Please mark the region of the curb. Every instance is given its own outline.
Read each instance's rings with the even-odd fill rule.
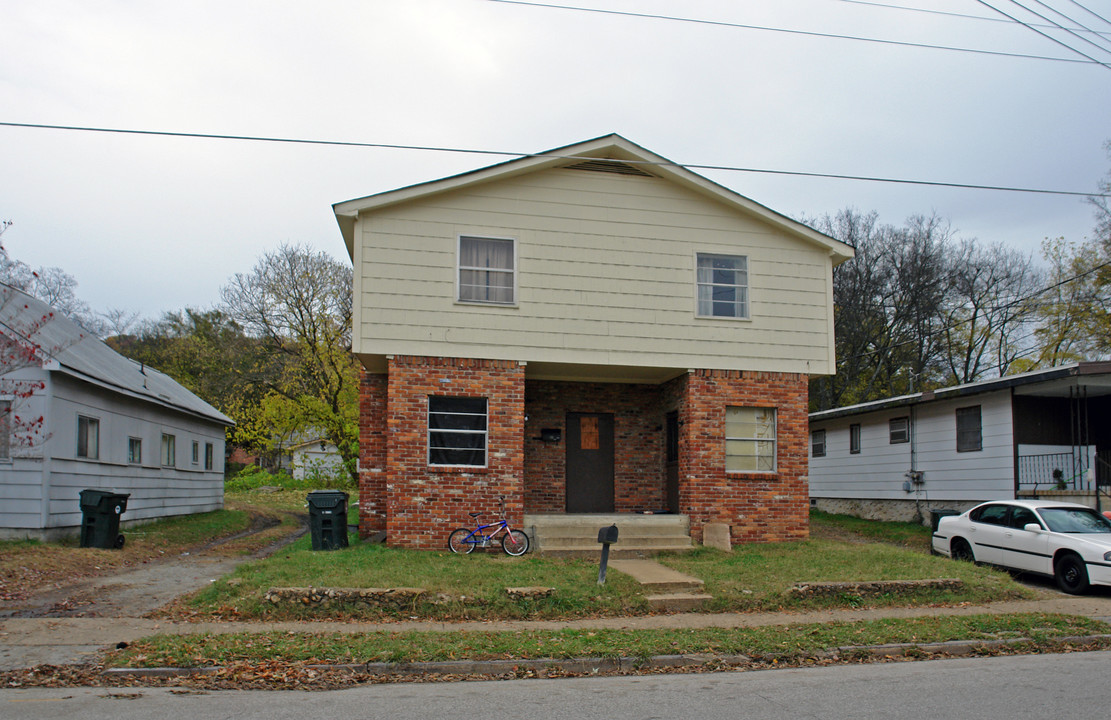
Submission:
[[[523,671],[542,676],[552,673],[557,674],[590,675],[608,673],[633,673],[646,670],[672,670],[698,668],[724,669],[803,658],[819,660],[859,659],[932,655],[961,656],[1035,642],[1029,638],[1022,637],[994,640],[958,640],[933,643],[906,643],[865,646],[843,646],[813,653],[767,655],[763,656],[699,654],[677,655],[661,655],[644,658],[598,658],[506,660],[470,660],[399,663],[377,662],[349,664],[331,664],[309,665],[307,669],[319,672],[338,672],[375,676],[455,675],[476,676],[518,675]],[[101,677],[123,679],[192,677],[218,674],[224,670],[223,666],[211,667],[113,668],[102,671]],[[1062,637],[1040,642],[1048,646],[1077,643],[1110,642],[1111,634]]]

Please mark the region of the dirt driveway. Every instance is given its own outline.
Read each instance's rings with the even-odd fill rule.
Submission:
[[[303,527],[249,554],[228,553],[229,547],[267,529],[261,527],[217,541],[178,556],[126,571],[74,582],[31,596],[0,613],[0,670],[28,667],[39,664],[67,664],[87,661],[102,648],[158,632],[165,622],[148,617],[155,611],[179,597],[202,588],[246,562],[270,554],[304,534],[308,528]]]

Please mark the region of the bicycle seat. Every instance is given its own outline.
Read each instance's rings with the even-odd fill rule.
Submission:
[[[469,516],[473,518],[477,518],[483,513],[479,512],[471,512],[470,511]]]

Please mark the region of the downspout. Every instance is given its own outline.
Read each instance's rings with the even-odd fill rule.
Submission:
[[[1010,387],[1010,417],[1012,428],[1012,440],[1013,474],[1014,490],[1013,497],[1016,499],[1020,497],[1020,489],[1021,487],[1019,445],[1017,435],[1017,428],[1015,408],[1015,387]],[[1037,495],[1035,485],[1035,498]]]

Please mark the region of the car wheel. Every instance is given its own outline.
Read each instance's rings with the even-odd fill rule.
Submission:
[[[1063,591],[1070,594],[1082,594],[1089,588],[1089,580],[1085,564],[1079,556],[1070,553],[1063,555],[1054,563],[1054,577],[1059,588]]]
[[[955,560],[970,562],[975,562],[975,556],[968,542],[961,538],[955,538],[951,544],[951,557]]]

